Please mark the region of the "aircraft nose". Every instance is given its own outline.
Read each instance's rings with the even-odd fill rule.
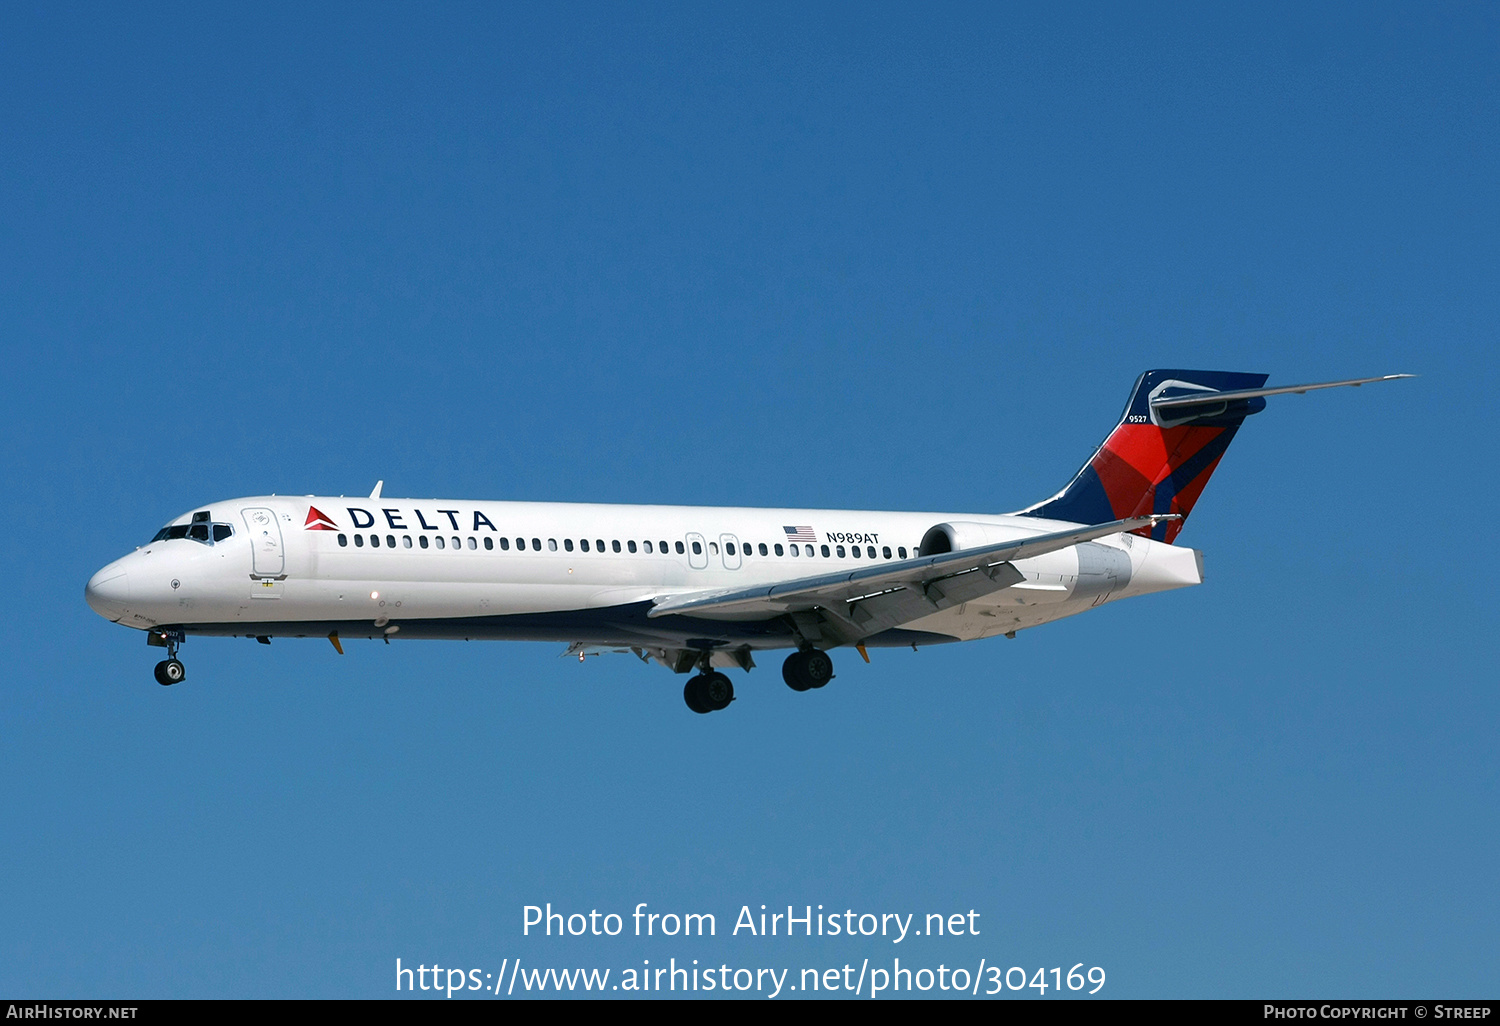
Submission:
[[[129,591],[128,574],[116,566],[109,566],[96,573],[88,582],[85,589],[86,601],[95,612],[112,621],[118,621],[123,615],[130,599]]]

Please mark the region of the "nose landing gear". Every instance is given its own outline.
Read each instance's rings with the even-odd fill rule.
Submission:
[[[154,674],[158,683],[164,686],[169,686],[185,679],[185,668],[182,662],[174,658],[157,663]]]
[[[147,634],[148,645],[168,648],[168,658],[158,663],[155,668],[154,675],[157,682],[163,686],[169,686],[185,679],[185,668],[182,662],[177,659],[177,648],[186,639],[183,631],[152,631]]]

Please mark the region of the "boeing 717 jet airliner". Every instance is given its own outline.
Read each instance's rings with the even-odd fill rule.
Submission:
[[[782,677],[797,692],[822,687],[834,677],[830,649],[853,646],[868,662],[867,648],[972,640],[1015,633],[1123,598],[1202,583],[1202,554],[1173,542],[1242,421],[1265,408],[1267,396],[1407,377],[1403,375],[1267,388],[1265,374],[1152,369],[1137,380],[1120,422],[1070,483],[1050,499],[1010,515],[389,499],[378,485],[368,498],[263,496],[212,503],[174,519],[144,546],[102,568],[85,586],[88,605],[110,621],[144,631],[148,644],[167,649],[155,677],[166,686],[186,677],[176,651],[189,635],[325,638],[339,651],[350,638],[565,641],[574,655],[623,650],[687,675],[684,701],[696,713],[724,710],[734,698],[733,684],[720,668],[752,669],[757,652],[789,648]]]

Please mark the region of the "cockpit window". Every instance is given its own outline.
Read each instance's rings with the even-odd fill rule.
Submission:
[[[234,534],[232,525],[225,523],[209,523],[200,518],[189,524],[164,526],[150,541],[154,543],[167,540],[187,539],[206,544],[226,541]]]

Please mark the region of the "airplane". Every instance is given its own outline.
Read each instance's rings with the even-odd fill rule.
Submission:
[[[821,688],[834,678],[831,649],[853,647],[867,663],[869,648],[917,646],[1006,636],[1118,600],[1202,583],[1202,553],[1173,543],[1244,418],[1264,410],[1269,396],[1406,378],[1406,374],[1267,388],[1265,374],[1158,369],[1140,375],[1117,425],[1065,488],[1042,502],[1010,514],[699,507],[386,498],[379,482],[367,498],[259,496],[212,503],[175,517],[144,546],[100,569],[86,584],[85,601],[105,619],[145,632],[148,645],[167,649],[154,675],[165,686],[186,678],[177,648],[190,636],[326,638],[341,655],[345,640],[466,639],[567,642],[566,656],[627,652],[685,675],[684,701],[695,714],[724,710],[736,697],[725,668],[752,669],[756,653],[789,648],[782,679],[797,692]]]

